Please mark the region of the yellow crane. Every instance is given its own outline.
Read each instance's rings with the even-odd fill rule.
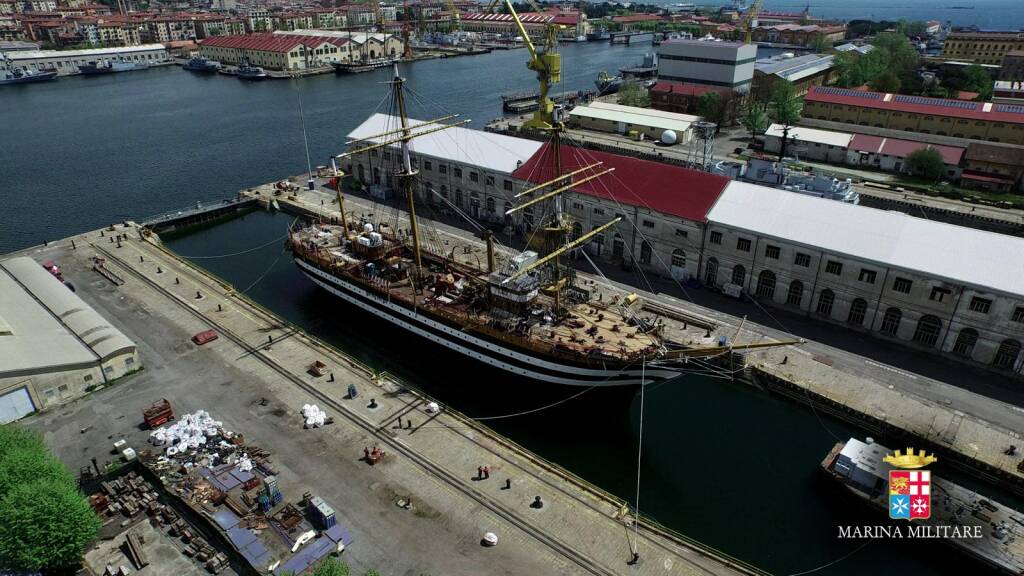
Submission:
[[[556,52],[559,26],[552,23],[545,24],[543,45],[539,50],[534,44],[510,0],[492,0],[485,12],[491,12],[497,4],[502,2],[512,17],[529,52],[530,58],[527,67],[536,72],[539,87],[538,96],[538,107],[531,119],[524,123],[524,129],[557,130],[562,126],[560,120],[554,117],[554,103],[548,96],[551,85],[561,81],[561,55]],[[528,1],[536,12],[544,12],[533,0]]]
[[[460,13],[458,9],[454,4],[453,0],[446,0],[447,6],[451,13],[451,18],[453,22],[452,27],[452,32],[461,32],[461,26]]]
[[[763,0],[754,0],[746,14],[743,16],[742,27],[745,32],[745,42],[748,44],[752,43],[752,30],[755,25],[757,18],[763,4]]]

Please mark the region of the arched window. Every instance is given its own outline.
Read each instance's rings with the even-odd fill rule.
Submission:
[[[715,286],[717,282],[718,268],[718,262],[716,258],[710,258],[707,263],[705,273],[705,284],[711,286]]]
[[[486,200],[486,207],[487,211],[492,213],[496,211],[496,200],[492,197],[488,196]]]
[[[896,336],[898,332],[902,316],[902,312],[899,308],[891,307],[885,313],[880,328],[880,332],[891,336]]]
[[[647,241],[643,241],[641,245],[640,254],[640,259],[641,263],[646,264],[650,264],[652,257],[652,249],[650,245]]]
[[[816,310],[818,314],[825,316],[831,316],[832,311],[835,299],[835,295],[833,291],[829,289],[825,289],[820,294]]]
[[[935,345],[941,330],[942,323],[940,319],[932,315],[926,315],[919,319],[913,337],[913,341],[932,347]]]
[[[1018,340],[1007,339],[1002,342],[994,357],[992,364],[996,367],[1009,370],[1014,368],[1021,351],[1021,344]]]
[[[802,301],[802,296],[804,288],[803,284],[800,280],[795,280],[790,283],[787,294],[787,304],[795,306],[800,306]]]
[[[447,185],[441,185],[440,192],[442,197],[446,199],[449,197],[448,190],[446,186]]]
[[[623,257],[625,247],[624,242],[620,235],[617,232],[613,240],[613,256],[618,257]]]
[[[678,249],[673,250],[671,257],[671,267],[685,268],[686,264],[686,257],[685,253],[682,249]]]
[[[731,282],[742,287],[745,285],[745,269],[743,265],[737,265],[733,267],[731,278]]]
[[[591,242],[595,244],[603,246],[604,242],[604,232],[597,234],[592,238]],[[594,226],[591,230],[596,230],[599,226]]]
[[[978,337],[978,332],[970,328],[965,328],[960,331],[954,344],[952,352],[956,355],[967,358],[972,356]]]
[[[764,270],[759,274],[755,293],[759,297],[769,299],[773,298],[776,285],[776,276],[771,270]]]
[[[847,322],[852,325],[859,326],[863,325],[867,308],[867,302],[861,298],[857,298],[852,302]]]

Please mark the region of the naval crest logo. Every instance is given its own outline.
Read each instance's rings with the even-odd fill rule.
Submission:
[[[893,519],[913,520],[931,518],[931,480],[930,471],[920,469],[938,460],[934,455],[927,455],[923,449],[916,453],[909,447],[904,454],[897,450],[893,454],[885,456],[883,460],[898,468],[889,472],[889,516]]]

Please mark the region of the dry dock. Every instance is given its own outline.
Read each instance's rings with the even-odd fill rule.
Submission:
[[[69,403],[27,418],[25,423],[44,432],[48,443],[71,468],[88,465],[90,456],[107,460],[111,438],[121,438],[141,450],[149,433],[139,428],[141,410],[165,396],[181,411],[207,410],[275,455],[282,491],[293,496],[309,490],[335,505],[339,522],[351,531],[356,541],[343,555],[356,572],[464,574],[761,574],[759,570],[645,521],[640,525],[639,564],[627,565],[630,553],[620,512],[622,502],[448,409],[430,415],[425,409],[429,400],[385,375],[377,374],[242,297],[234,289],[161,248],[157,239],[145,239],[134,224],[121,224],[102,234],[96,231],[22,251],[39,262],[56,259],[83,299],[137,343],[146,368],[143,372]],[[306,403],[318,403],[336,422],[323,428],[304,430],[298,410]],[[124,281],[116,284],[92,269],[91,256],[106,257],[108,269]],[[383,461],[372,467],[362,460],[364,446],[378,446],[386,452]],[[200,348],[188,341],[193,334],[213,328],[221,338]],[[312,376],[307,370],[314,361],[324,362],[333,376]],[[498,535],[498,545],[490,549],[479,544],[485,531]],[[491,480],[473,481],[479,465],[491,467]],[[357,399],[344,399],[350,382],[361,391]],[[412,498],[413,511],[395,505],[399,498]],[[412,422],[411,428],[396,428],[398,418]],[[529,506],[540,495],[543,509]],[[120,244],[111,241],[111,235],[125,235]],[[501,489],[508,477],[512,489]]]
[[[1024,429],[1024,408],[983,396],[953,385],[889,366],[844,350],[811,341],[804,344],[747,353],[729,366],[735,377],[769,389],[864,428],[883,437],[905,440],[943,455],[945,463],[959,467],[973,475],[1024,495],[1024,473],[1021,455],[1011,456],[1004,453],[1007,447],[1024,445],[1020,431]],[[749,322],[663,294],[654,294],[581,272],[590,289],[606,287],[609,294],[637,291],[645,300],[646,309],[667,318],[668,338],[693,345],[709,345],[722,336],[741,342],[794,339],[795,335]],[[264,205],[275,199],[281,208],[292,213],[323,217],[338,217],[333,192],[320,187],[277,196],[271,184],[244,191],[242,196],[258,198]],[[484,252],[483,243],[464,231],[435,223],[430,224],[452,247],[467,248],[453,251],[455,256],[474,263]],[[349,193],[346,197],[346,210],[369,214],[381,206]],[[303,182],[305,178],[295,177],[294,182]]]

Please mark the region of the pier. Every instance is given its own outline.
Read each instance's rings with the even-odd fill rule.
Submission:
[[[246,298],[235,288],[164,249],[152,229],[128,222],[18,252],[40,261],[57,260],[81,297],[138,343],[146,368],[142,373],[65,405],[28,418],[24,424],[42,430],[58,455],[73,469],[88,465],[90,456],[103,456],[109,437],[120,437],[139,450],[146,449],[148,432],[138,429],[138,413],[158,398],[168,397],[180,411],[207,410],[275,455],[282,492],[294,494],[310,491],[332,502],[357,541],[345,551],[345,561],[360,568],[392,572],[475,573],[485,566],[491,574],[602,574],[757,575],[765,572],[641,517],[638,549],[640,563],[627,565],[632,553],[626,537],[633,529],[624,502],[443,405],[436,413],[427,409],[434,400],[336,350]],[[316,402],[335,422],[320,429],[303,430],[299,407]],[[166,230],[203,219],[203,211],[182,211],[180,217],[150,221]],[[100,256],[123,283],[114,283],[94,270],[92,256]],[[374,466],[362,461],[364,446],[380,446],[385,456]],[[221,337],[201,347],[190,342],[191,335],[212,329]],[[301,213],[303,200],[278,197],[282,205]],[[496,548],[479,545],[485,531],[498,536]],[[480,465],[491,468],[493,479],[473,480]],[[317,376],[308,371],[312,362],[321,362],[329,375]],[[415,504],[415,514],[396,503],[409,498]],[[357,398],[346,398],[349,383],[359,390]],[[272,198],[269,185],[259,197]],[[81,422],[98,422],[83,430]],[[542,507],[531,506],[539,496]]]

